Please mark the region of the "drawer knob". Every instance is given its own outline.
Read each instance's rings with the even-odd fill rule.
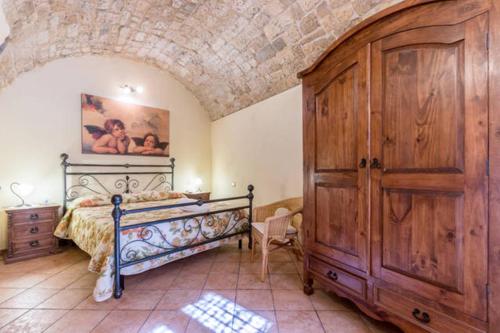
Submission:
[[[429,314],[425,312],[421,312],[418,308],[415,308],[412,313],[413,317],[419,321],[423,323],[429,323],[431,320]]]
[[[30,215],[30,220],[37,220],[39,219],[39,215],[37,213],[33,213],[31,214]]]
[[[336,272],[330,271],[327,273],[327,277],[334,281],[337,281],[338,280],[338,276]]]
[[[38,240],[34,240],[36,241],[32,241],[29,243],[31,247],[38,247],[40,245]]]
[[[36,227],[32,227],[30,230],[30,233],[33,234],[35,234],[39,232],[39,230],[37,226],[34,226]]]

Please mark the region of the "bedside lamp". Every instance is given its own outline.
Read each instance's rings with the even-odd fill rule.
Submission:
[[[15,182],[13,182],[10,186],[11,192],[21,200],[21,204],[20,204],[15,207],[19,207],[32,206],[30,205],[25,203],[25,201],[23,197],[27,196],[33,192],[34,188],[32,185]]]
[[[196,190],[194,191],[201,192],[201,186],[203,183],[201,179],[202,178],[195,178],[194,183],[194,188],[196,188]]]
[[[187,192],[191,193],[200,192],[201,192],[201,186],[203,183],[201,179],[202,178],[196,177],[198,178],[195,178],[191,181]]]

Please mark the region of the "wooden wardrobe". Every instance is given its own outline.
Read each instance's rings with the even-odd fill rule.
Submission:
[[[305,293],[313,293],[313,279],[340,295],[350,299],[373,318],[394,322],[406,332],[500,332],[500,0],[477,0],[437,1],[413,0],[398,4],[361,23],[338,40],[308,69],[299,74],[303,81],[304,163]]]

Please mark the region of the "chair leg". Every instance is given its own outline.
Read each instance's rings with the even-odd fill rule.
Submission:
[[[256,243],[256,238],[254,237],[252,238],[252,242],[251,255],[250,262],[253,262],[254,260],[254,255]]]
[[[262,258],[261,277],[261,281],[264,282],[265,280],[266,275],[268,266],[268,261],[269,251],[265,250],[262,254]]]
[[[295,243],[298,250],[299,255],[302,257],[304,256],[303,247],[302,249],[301,243],[297,240],[296,239]]]
[[[291,244],[293,253],[294,253],[297,260],[298,261],[300,260],[301,254],[301,250],[299,244],[298,246],[298,241],[296,239],[292,239],[290,240]]]

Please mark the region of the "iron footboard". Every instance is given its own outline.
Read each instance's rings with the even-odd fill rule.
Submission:
[[[165,256],[191,248],[217,241],[234,236],[248,233],[249,245],[250,249],[252,244],[251,233],[253,200],[253,196],[254,185],[248,185],[248,194],[243,196],[210,200],[199,200],[195,202],[166,205],[136,209],[127,210],[119,208],[123,201],[122,195],[114,195],[112,198],[113,209],[112,214],[114,222],[114,263],[115,267],[114,286],[114,298],[120,298],[124,289],[124,278],[120,273],[123,268],[143,262]],[[213,214],[228,212],[235,214],[242,209],[248,209],[248,230],[238,231],[229,230],[225,229],[220,233],[216,235],[203,234],[202,228],[203,218],[202,222],[198,222],[198,233],[194,239],[195,241],[200,232],[203,240],[204,241],[192,242],[179,246],[169,243],[165,237],[164,240],[165,246],[154,245],[163,251],[157,254],[139,258],[135,258],[133,251],[124,255],[131,260],[123,260],[122,254],[128,244],[120,245],[120,238],[122,231],[133,229],[142,228],[141,235],[145,242],[156,234],[163,237],[157,225],[181,220],[192,219],[198,217],[208,217]],[[152,211],[177,208],[196,205],[200,206],[206,203],[240,200],[243,199],[248,199],[248,205],[244,205],[236,207],[194,214],[186,215],[159,220],[123,226],[121,224],[121,218],[126,215],[135,214]],[[239,245],[241,249],[241,239]]]

